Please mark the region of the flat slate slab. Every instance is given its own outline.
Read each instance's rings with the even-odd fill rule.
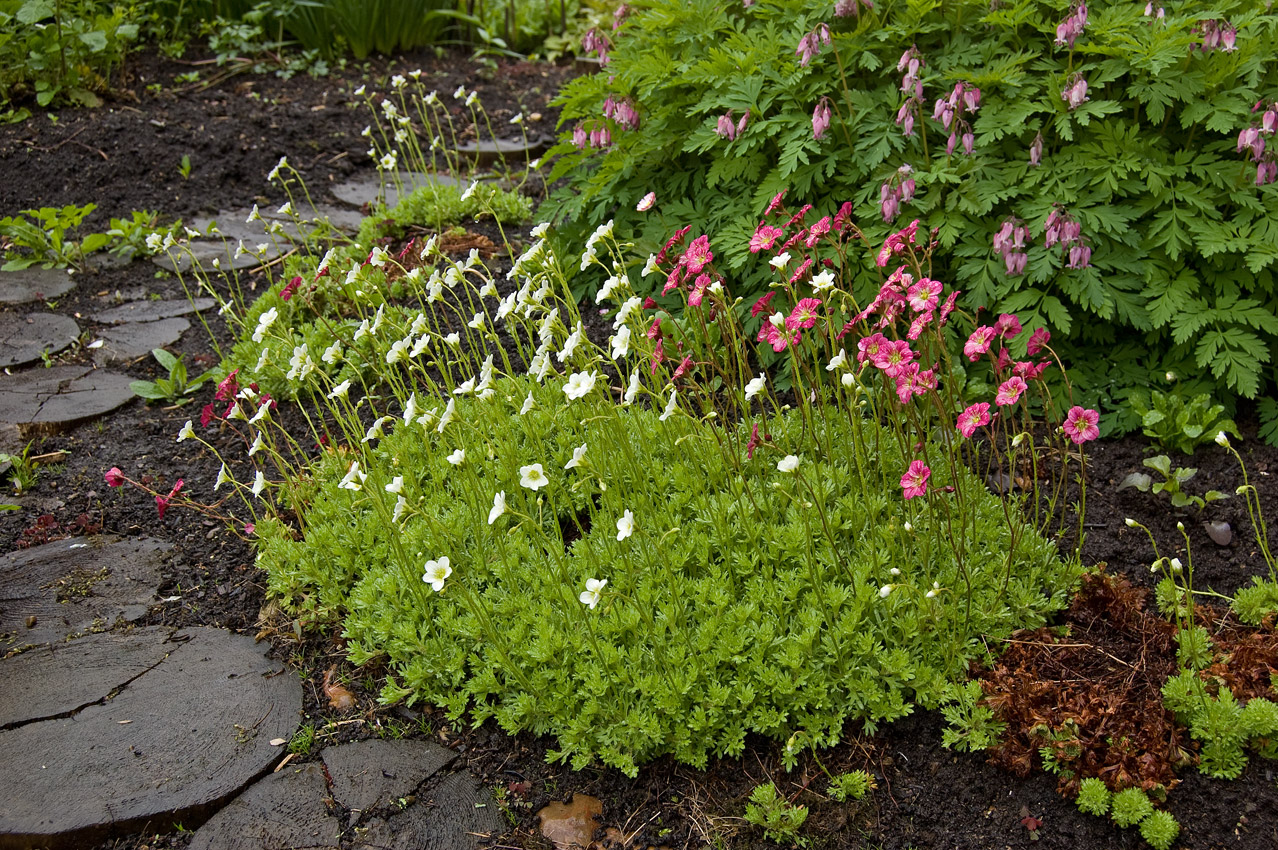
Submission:
[[[237,256],[238,241],[215,239],[195,240],[180,247],[171,248],[168,252],[156,255],[151,258],[152,263],[169,271],[187,272],[197,263],[206,271],[242,270],[256,268],[281,256],[284,251],[273,241],[245,243],[246,252]],[[263,253],[259,255],[256,250],[259,244],[265,245]],[[215,259],[219,265],[214,267]]]
[[[217,305],[213,298],[198,298],[193,300],[182,299],[162,300],[139,300],[96,312],[88,316],[92,321],[102,324],[116,325],[131,322],[152,322],[175,317],[185,316],[210,309]]]
[[[438,784],[419,793],[416,801],[400,812],[385,819],[373,817],[362,831],[357,830],[353,846],[359,848],[378,848],[382,850],[456,850],[481,847],[480,838],[503,833],[507,828],[491,792],[484,788],[467,771],[449,775]]]
[[[312,848],[338,848],[341,823],[325,807],[326,783],[323,768],[312,762],[300,768],[289,769],[270,775],[253,785],[213,817],[196,832],[188,850],[302,850]]]
[[[93,351],[94,364],[100,366],[130,361],[148,355],[154,348],[161,348],[175,343],[190,326],[188,319],[176,317],[153,321],[127,322],[105,329],[98,338],[104,343]]]
[[[533,160],[550,147],[551,140],[539,134],[530,134],[527,138],[470,140],[457,145],[455,149],[464,161],[474,163],[481,167],[504,161],[512,166]]]
[[[356,178],[331,188],[332,194],[341,202],[357,208],[369,204],[374,204],[380,199],[389,207],[394,207],[401,196],[393,178],[389,174],[383,178],[374,175],[369,177]],[[419,187],[432,183],[455,186],[464,189],[470,183],[449,175],[402,171],[398,175],[400,183],[406,194]]]
[[[76,282],[66,269],[30,268],[16,271],[0,272],[0,304],[21,304],[48,300],[58,298],[75,288]]]
[[[273,766],[282,753],[270,740],[290,738],[297,729],[302,699],[301,682],[281,662],[273,661],[252,638],[201,626],[172,633],[158,626],[124,635],[101,634],[40,648],[0,662],[0,716],[12,719],[0,738],[5,767],[0,776],[0,847],[85,847],[122,833],[199,822]],[[87,659],[128,657],[134,660],[114,677],[100,671],[87,678],[83,669]],[[76,704],[86,706],[68,716],[47,715],[48,708]],[[138,675],[133,672],[162,650],[166,655]],[[93,689],[82,682],[92,677]]]
[[[123,539],[102,537],[66,539],[0,556],[0,654],[26,646],[55,642],[99,624],[107,628],[122,619],[130,623],[143,617],[155,599],[164,564],[173,545],[151,538]]]
[[[427,779],[457,758],[453,751],[428,741],[390,740],[370,739],[327,748],[321,754],[332,783],[333,798],[356,813],[369,811],[411,794]]]
[[[78,338],[80,331],[75,321],[69,317],[48,313],[0,314],[0,369],[40,361],[45,353],[53,354],[63,350]]]
[[[0,425],[7,423],[17,425],[24,439],[41,432],[56,433],[115,409],[135,396],[130,386],[132,379],[125,375],[76,366],[67,366],[45,369],[34,369],[14,375],[0,377]]]

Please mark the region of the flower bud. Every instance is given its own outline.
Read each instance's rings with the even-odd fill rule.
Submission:
[[[1138,526],[1138,523],[1134,519],[1130,518],[1125,518],[1124,523],[1129,527],[1133,528]]]
[[[1220,446],[1228,448],[1230,446],[1230,442],[1225,432],[1222,430],[1215,435],[1215,442]]]

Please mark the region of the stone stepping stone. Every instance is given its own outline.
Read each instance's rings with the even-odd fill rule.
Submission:
[[[60,433],[79,423],[93,419],[119,407],[135,396],[131,388],[132,379],[128,376],[81,366],[65,366],[45,369],[35,369],[9,376],[0,376],[0,425],[7,423],[17,425],[24,440],[40,433]]]
[[[428,741],[370,739],[327,748],[321,754],[332,783],[333,798],[352,811],[353,816],[387,805],[414,792],[424,781],[457,758],[453,751]]]
[[[254,269],[283,255],[281,246],[271,241],[244,242],[246,253],[235,256],[239,244],[237,240],[213,239],[195,240],[182,246],[171,248],[168,252],[151,257],[152,263],[168,271],[184,273],[191,270],[196,262],[207,272]],[[266,244],[263,253],[258,254],[256,250],[259,244]],[[216,259],[218,266],[213,266]]]
[[[385,850],[454,850],[480,847],[482,838],[506,832],[507,825],[492,794],[467,772],[458,772],[447,777],[437,785],[418,792],[417,800],[400,812],[385,818],[372,818],[362,831],[357,828],[352,847]]]
[[[455,150],[465,162],[474,163],[481,168],[500,162],[513,166],[521,165],[536,158],[550,147],[551,140],[540,134],[530,134],[526,140],[522,138],[469,140],[456,146]]]
[[[0,662],[0,717],[11,718],[0,739],[5,765],[0,777],[0,847],[84,847],[138,829],[161,830],[179,823],[196,824],[272,766],[282,753],[270,741],[290,738],[298,727],[302,699],[301,682],[281,662],[273,661],[251,637],[199,626],[173,633],[156,626],[125,635],[100,634],[36,649]],[[82,683],[93,658],[109,658],[120,675],[93,672],[93,689]],[[48,715],[46,710],[74,704],[86,706],[68,716]],[[136,674],[163,649],[162,659]]]
[[[102,324],[120,324],[128,322],[149,322],[201,312],[216,306],[215,300],[211,298],[198,298],[193,300],[181,299],[152,301],[148,300],[141,300],[96,312],[88,316],[92,321]]]
[[[256,783],[218,813],[196,832],[188,850],[300,850],[304,848],[339,848],[340,820],[330,814],[325,804],[326,784],[323,768],[312,762],[300,768],[287,768]]]
[[[150,538],[122,539],[102,537],[66,539],[0,556],[0,651],[59,641],[92,627],[97,622],[109,627],[121,619],[131,623],[144,616],[155,599],[171,544]]]
[[[92,352],[94,363],[99,366],[131,361],[149,354],[154,349],[174,344],[191,325],[185,318],[168,318],[155,321],[128,322],[105,329],[99,337],[103,344]]]
[[[24,365],[41,360],[45,353],[54,354],[65,349],[78,338],[80,331],[75,321],[68,317],[50,313],[0,314],[0,368]]]
[[[309,235],[321,224],[325,222],[338,231],[352,233],[358,230],[363,218],[358,211],[322,204],[315,207],[301,207],[297,211],[304,229]],[[287,223],[293,221],[293,216],[280,215],[276,210],[259,212],[267,220],[276,220]]]
[[[333,187],[330,191],[341,202],[356,208],[376,204],[380,198],[391,209],[399,202],[400,194],[393,179],[388,175],[384,177],[374,175],[369,177],[356,178]],[[406,193],[430,183],[455,186],[463,189],[469,186],[469,182],[448,175],[401,171],[398,177]]]
[[[42,301],[58,298],[75,288],[76,282],[66,269],[29,268],[16,271],[0,272],[0,303],[9,304],[18,304]]]

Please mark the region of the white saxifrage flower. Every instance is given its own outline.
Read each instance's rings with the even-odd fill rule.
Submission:
[[[493,505],[488,515],[488,524],[491,525],[501,516],[506,512],[506,496],[505,491],[500,491],[494,495]]]
[[[402,493],[404,482],[403,476],[394,476],[391,482],[384,487],[386,492],[397,495]]]
[[[353,461],[347,473],[339,483],[339,488],[355,491],[361,490],[363,482],[366,480],[367,476],[360,468],[358,461]]]
[[[800,460],[798,456],[794,455],[788,455],[777,463],[777,469],[782,472],[791,472],[798,468]]]
[[[251,488],[251,492],[255,497],[259,497],[265,488],[266,482],[264,475],[259,469],[255,475],[254,483]]]
[[[752,399],[762,391],[766,384],[766,374],[761,372],[758,377],[750,380],[747,384],[745,390],[745,399],[748,401]]]
[[[195,437],[195,433],[193,429],[193,425],[191,420],[187,420],[177,436],[176,442],[180,443],[189,438]]]
[[[457,466],[461,465],[465,459],[465,450],[462,448],[458,448],[447,456],[446,460],[452,465]]]
[[[578,372],[570,375],[567,384],[563,387],[563,391],[569,400],[580,399],[592,391],[596,382],[596,373],[592,372]]]
[[[520,467],[521,478],[520,482],[521,486],[534,491],[547,485],[549,482],[541,463],[528,465]]]
[[[587,445],[583,444],[573,450],[573,455],[564,468],[566,470],[576,468],[580,466],[587,450]]]
[[[438,559],[426,561],[424,566],[423,581],[431,586],[436,593],[442,591],[446,580],[452,573],[449,558],[445,556]]]
[[[618,542],[622,541],[632,535],[634,530],[634,517],[632,512],[626,508],[621,518],[617,519],[616,526],[618,531],[616,538]]]
[[[600,600],[602,592],[608,581],[607,579],[598,580],[593,578],[586,581],[586,589],[579,594],[579,601],[593,610],[597,605]]]

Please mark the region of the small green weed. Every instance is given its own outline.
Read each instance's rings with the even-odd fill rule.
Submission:
[[[134,393],[149,401],[167,401],[171,403],[184,404],[190,401],[187,397],[206,381],[212,378],[214,374],[211,370],[193,380],[188,380],[187,369],[181,356],[176,356],[165,350],[157,348],[152,350],[153,357],[168,373],[168,378],[160,378],[155,381],[133,381],[130,386]]]
[[[757,786],[750,795],[750,801],[746,806],[744,818],[747,822],[762,829],[767,839],[779,843],[783,841],[806,844],[806,840],[798,832],[807,819],[808,811],[806,806],[792,804],[784,798],[780,796],[774,783],[769,782]]]
[[[1167,495],[1172,505],[1177,508],[1192,506],[1200,510],[1209,502],[1229,498],[1229,494],[1216,490],[1209,490],[1202,496],[1186,493],[1181,486],[1197,474],[1197,468],[1172,468],[1170,459],[1166,454],[1144,459],[1143,465],[1156,471],[1163,477],[1164,481],[1154,481],[1151,476],[1145,473],[1135,472],[1127,475],[1119,485],[1118,490],[1133,487],[1143,492]]]

